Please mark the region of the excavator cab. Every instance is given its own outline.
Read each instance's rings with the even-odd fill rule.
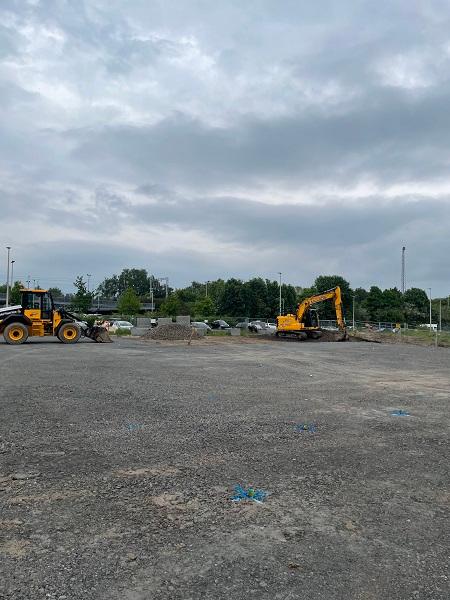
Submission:
[[[319,317],[318,310],[316,309],[310,309],[305,313],[304,322],[306,328],[319,328]]]

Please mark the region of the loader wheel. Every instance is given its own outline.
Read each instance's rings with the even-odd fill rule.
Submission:
[[[79,327],[75,324],[71,323],[64,323],[60,328],[57,335],[60,341],[67,344],[76,343],[80,339],[81,335],[81,331]]]
[[[9,344],[16,345],[24,343],[28,337],[28,329],[24,324],[20,323],[12,323],[6,327],[3,333],[5,341]]]

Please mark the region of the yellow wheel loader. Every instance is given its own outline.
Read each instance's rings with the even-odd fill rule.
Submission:
[[[300,340],[310,337],[316,339],[322,336],[317,310],[310,307],[325,300],[330,300],[334,301],[337,322],[340,333],[337,341],[344,341],[348,339],[343,312],[341,290],[339,286],[305,299],[297,306],[296,314],[281,315],[277,317],[277,324],[276,337],[295,337]]]
[[[55,308],[51,294],[47,290],[35,289],[21,289],[21,304],[0,309],[0,332],[8,344],[22,344],[30,337],[57,336],[62,343],[71,344],[76,343],[82,336],[87,337],[97,342],[112,342],[105,328],[96,326],[90,327],[74,315],[61,308]]]

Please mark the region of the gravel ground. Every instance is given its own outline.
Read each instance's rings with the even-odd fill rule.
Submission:
[[[450,350],[370,344],[298,343],[157,344],[122,338],[109,346],[85,342],[69,347],[45,339],[14,348],[0,343],[2,414],[0,425],[0,598],[19,600],[150,600],[154,599],[373,600],[420,599],[449,600],[449,378]],[[263,504],[229,501],[236,483],[255,486],[270,493]],[[295,431],[299,423],[314,424],[316,431]],[[408,410],[411,416],[393,417],[394,409]]]

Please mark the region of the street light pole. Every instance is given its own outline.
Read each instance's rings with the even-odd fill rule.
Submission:
[[[10,263],[10,253],[11,247],[7,245],[7,273],[6,292],[6,306],[9,306],[9,283]]]
[[[427,289],[429,289],[429,319],[430,335],[432,332],[432,310],[431,291],[431,287]]]
[[[11,259],[11,290],[14,286],[14,263],[17,262],[13,259],[12,261]]]
[[[282,313],[282,282],[281,278],[282,276],[282,272],[278,272],[279,276],[279,315],[283,314]]]
[[[153,276],[150,274],[149,278],[150,294],[151,310],[153,313],[154,309],[154,295],[152,281]]]
[[[355,296],[353,294],[353,300],[352,315],[352,319],[353,323],[352,326],[353,332],[355,329]]]

